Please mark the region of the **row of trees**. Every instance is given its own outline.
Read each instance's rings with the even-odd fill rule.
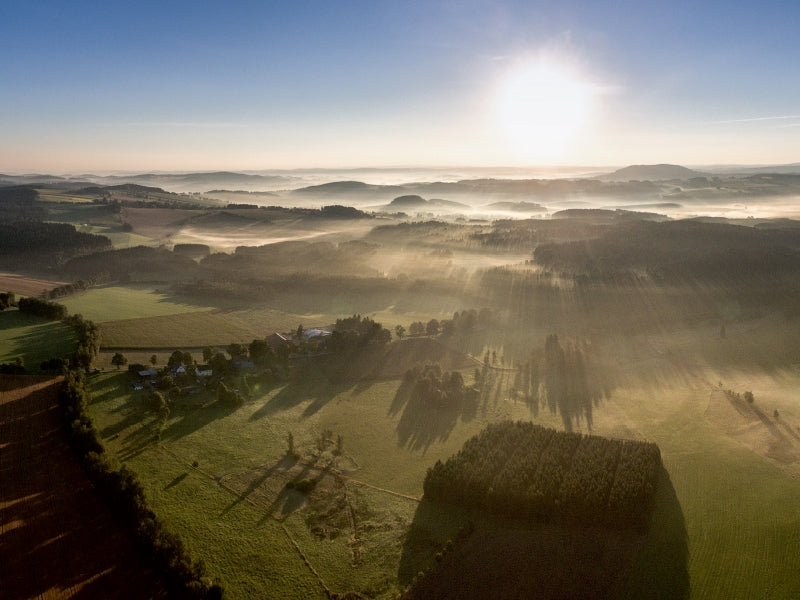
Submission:
[[[473,508],[478,507],[495,513],[544,519],[557,518],[591,524],[642,527],[647,525],[652,506],[661,463],[660,450],[652,443],[611,439],[549,429],[530,423],[508,421],[490,425],[479,434],[467,441],[458,453],[443,463],[439,461],[427,472],[424,482],[425,498]]]
[[[60,304],[30,296],[21,298],[17,303],[20,312],[40,317],[51,320],[61,320],[66,318],[68,314],[66,307]]]
[[[59,396],[70,445],[74,448],[81,460],[84,468],[98,493],[109,507],[119,523],[130,531],[137,546],[150,563],[165,586],[170,597],[192,599],[212,599],[223,597],[223,588],[219,585],[209,585],[203,562],[193,560],[179,536],[168,529],[149,507],[144,490],[133,472],[125,466],[120,466],[106,455],[97,431],[87,413],[90,396],[86,386],[85,376],[79,370],[71,369],[66,373]]]
[[[469,333],[478,328],[484,328],[489,326],[494,318],[492,310],[488,308],[484,308],[479,311],[475,309],[470,309],[454,312],[453,319],[432,319],[425,323],[421,321],[414,322],[409,325],[408,335],[414,337],[425,335],[432,336],[441,335],[446,336]],[[398,337],[403,337],[407,330],[398,325]]]
[[[52,299],[64,297],[89,289],[96,284],[95,278],[91,277],[85,280],[79,280],[75,282],[58,286],[49,290],[44,294],[47,299]]]
[[[87,373],[99,353],[100,337],[100,331],[96,324],[92,321],[84,319],[81,314],[76,314],[65,318],[65,322],[73,328],[75,332],[77,340],[77,345],[71,360],[71,365],[75,368],[83,368]]]

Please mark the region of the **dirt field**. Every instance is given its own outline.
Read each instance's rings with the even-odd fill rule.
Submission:
[[[173,234],[180,230],[188,219],[199,214],[197,211],[182,209],[163,209],[127,207],[124,211],[124,221],[130,223],[136,233],[158,240],[165,241]]]
[[[57,397],[58,380],[19,376],[1,376],[0,381],[0,598],[7,600],[35,598],[45,600],[68,598],[140,599],[165,597],[154,577],[144,568],[129,539],[114,522],[108,509],[100,501],[67,444],[62,432]]]
[[[66,283],[64,282],[28,277],[17,274],[0,272],[0,291],[12,291],[18,296],[36,296],[42,292]]]

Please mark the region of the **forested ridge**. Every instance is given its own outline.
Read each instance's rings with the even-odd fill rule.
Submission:
[[[627,271],[645,272],[655,280],[673,280],[696,279],[727,281],[735,281],[767,271],[777,274],[797,273],[800,269],[800,233],[795,229],[777,229],[765,230],[734,225],[687,220],[661,223],[642,221],[621,224],[592,239],[544,243],[535,248],[534,257],[536,263],[550,269],[601,278]]]
[[[479,434],[468,440],[457,454],[444,462],[439,461],[427,472],[424,482],[424,496],[428,499],[511,516],[539,519],[563,519],[589,524],[599,524],[620,527],[645,527],[652,508],[661,458],[659,448],[654,443],[614,439],[553,430],[528,422],[506,422],[491,424]]]
[[[21,221],[8,223],[0,223],[0,254],[43,253],[60,253],[70,256],[110,249],[111,241],[105,236],[79,232],[73,225],[61,223],[47,223],[32,221]]]

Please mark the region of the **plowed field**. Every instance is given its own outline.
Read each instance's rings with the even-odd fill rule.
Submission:
[[[19,376],[1,376],[0,381],[0,598],[11,600],[34,598],[45,600],[68,598],[140,599],[165,597],[153,575],[145,569],[130,540],[114,521],[107,507],[101,502],[66,442],[62,431],[57,398],[58,380]]]

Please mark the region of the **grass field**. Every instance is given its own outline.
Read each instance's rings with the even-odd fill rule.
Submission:
[[[525,404],[508,399],[502,388],[482,402],[474,415],[407,415],[395,403],[398,380],[365,380],[357,384],[331,384],[312,368],[289,383],[274,387],[254,381],[255,398],[236,411],[215,407],[173,410],[159,445],[154,443],[141,402],[126,386],[125,375],[106,374],[95,381],[96,400],[91,409],[108,446],[141,475],[156,506],[185,535],[189,543],[229,585],[230,597],[320,597],[324,585],[338,594],[352,589],[376,598],[392,598],[408,581],[408,570],[433,566],[435,553],[466,519],[462,515],[451,522],[427,521],[421,548],[410,562],[404,550],[415,519],[425,470],[437,460],[448,457],[488,422],[503,419],[528,419],[561,428],[561,418],[544,409],[534,416]],[[662,487],[663,508],[623,590],[622,598],[698,598],[745,597],[786,598],[800,596],[800,555],[790,550],[800,543],[800,481],[790,475],[792,467],[752,451],[704,416],[720,378],[742,390],[752,388],[765,413],[780,407],[782,421],[794,427],[799,412],[792,391],[800,385],[800,375],[792,372],[794,322],[781,329],[763,321],[755,327],[731,328],[724,346],[705,326],[628,340],[626,348],[613,339],[597,352],[617,369],[605,396],[594,410],[593,433],[654,441],[661,447],[668,483]],[[278,497],[267,507],[259,495],[286,451],[286,436],[291,430],[301,455],[314,456],[316,440],[325,429],[343,437],[345,485],[355,524],[353,533],[345,528],[334,538],[317,537],[306,521],[314,511],[288,512],[281,522],[273,517],[275,506],[291,499]],[[250,481],[236,491],[216,482]],[[774,356],[774,369],[767,369],[760,356]],[[301,553],[321,578],[321,582],[302,559]]]
[[[169,347],[174,348],[214,346],[226,345],[232,342],[249,343],[255,336],[251,331],[234,325],[222,317],[212,312],[204,311],[106,322],[100,324],[102,347],[113,348],[158,348]]]
[[[214,306],[206,304],[188,301],[154,289],[148,286],[134,286],[106,286],[93,288],[85,293],[61,299],[60,303],[64,304],[71,314],[80,313],[86,318],[98,323],[121,320],[212,310]]]
[[[22,358],[25,368],[29,371],[38,372],[40,363],[45,360],[56,357],[68,357],[74,349],[74,336],[71,328],[60,322],[49,321],[21,313],[16,310],[7,310],[0,312],[0,363],[11,363],[18,357]]]

